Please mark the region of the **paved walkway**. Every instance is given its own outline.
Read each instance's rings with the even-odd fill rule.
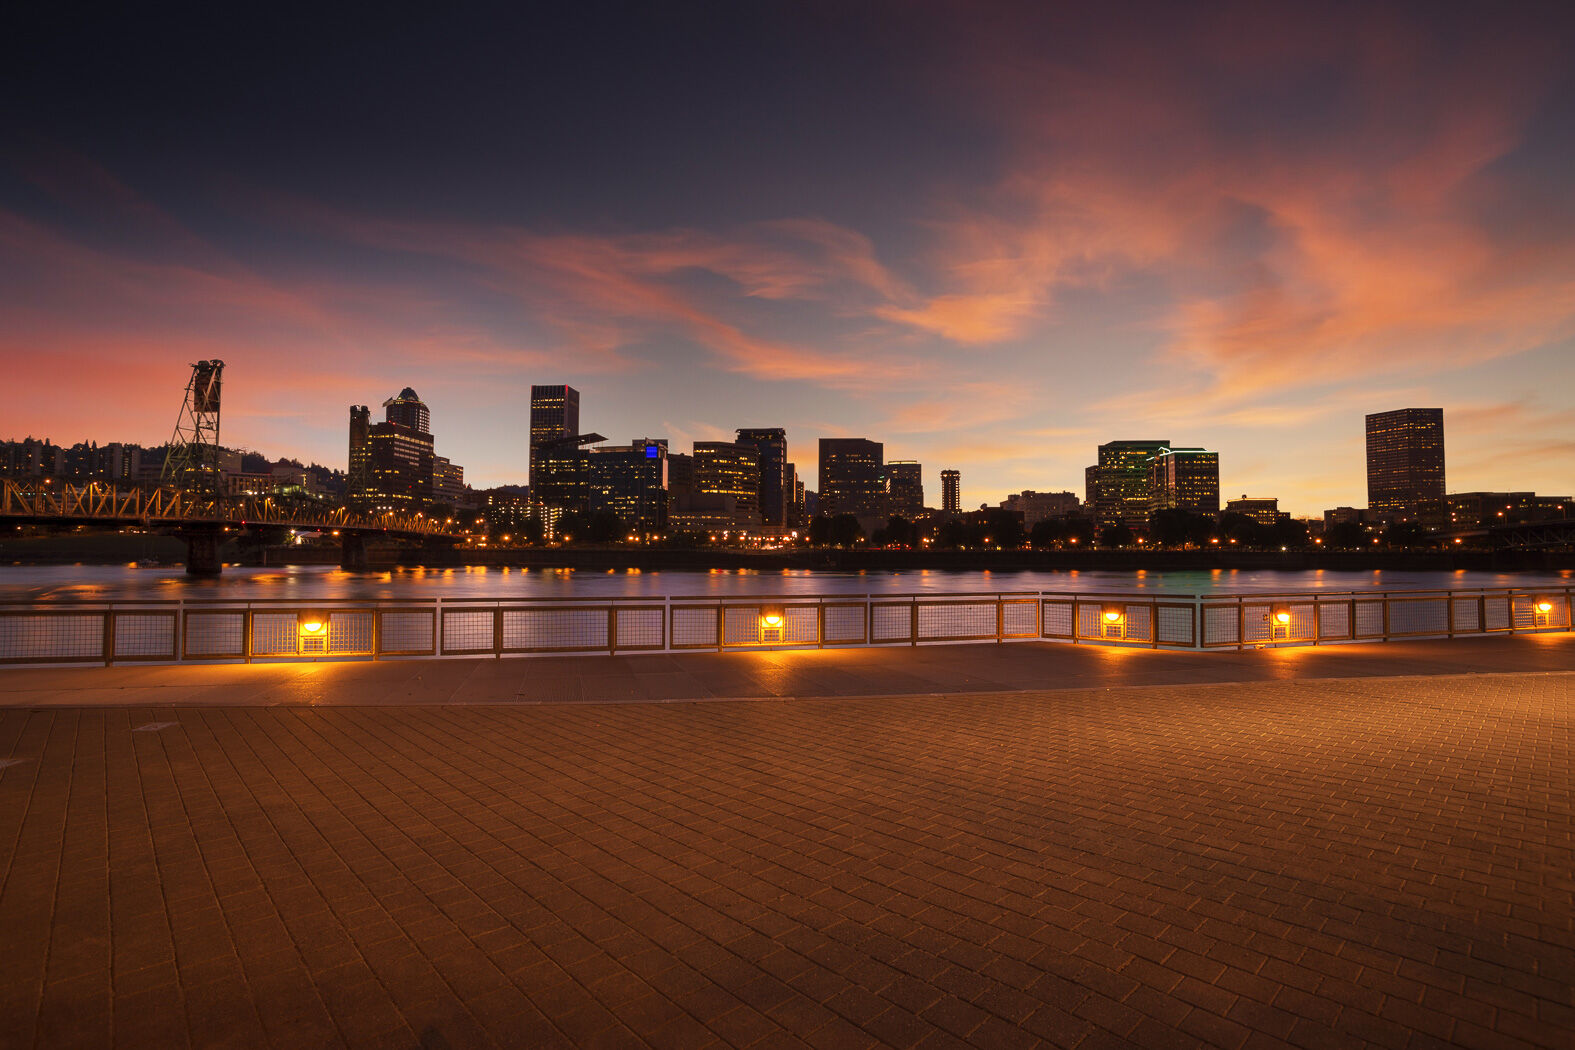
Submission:
[[[1569,1047],[1575,1021],[1575,804],[1572,794],[1575,673],[1549,672],[1255,682],[755,703],[15,708],[0,711],[0,1047],[940,1047],[1385,1046]],[[1522,638],[1512,652],[1542,660],[1569,647]]]
[[[1332,678],[1575,670],[1575,632],[1477,638],[1199,652],[1032,642],[907,647],[538,657],[534,658],[193,665],[0,669],[0,706],[343,704],[351,705],[525,702],[604,702],[896,695]]]

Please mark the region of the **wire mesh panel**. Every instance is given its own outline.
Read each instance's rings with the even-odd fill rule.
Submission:
[[[1235,604],[1205,604],[1202,609],[1202,645],[1206,646],[1235,645],[1241,643],[1240,632],[1239,609]]]
[[[1001,633],[1003,637],[1013,638],[1038,637],[1037,609],[1037,601],[1033,599],[1007,599],[1002,602],[1001,615]]]
[[[671,644],[673,648],[714,648],[718,645],[719,606],[673,606],[672,611]]]
[[[790,644],[813,644],[819,641],[819,620],[818,607],[813,605],[785,606],[784,614],[783,641]]]
[[[1482,598],[1482,611],[1484,622],[1483,631],[1505,631],[1511,627],[1511,615],[1510,600],[1507,595],[1489,595]]]
[[[1357,638],[1384,638],[1385,609],[1386,599],[1359,599],[1354,602],[1354,626],[1353,635]]]
[[[359,655],[373,653],[373,629],[374,613],[369,610],[345,610],[331,613],[328,618],[327,651],[330,655]]]
[[[379,611],[379,653],[389,655],[432,655],[435,650],[435,610],[388,611]]]
[[[1350,638],[1352,633],[1351,605],[1347,602],[1321,602],[1316,604],[1316,637],[1320,640],[1329,640]]]
[[[298,613],[294,612],[266,612],[260,611],[253,614],[251,651],[254,656],[266,657],[297,654],[300,650],[300,633]]]
[[[611,648],[608,633],[608,607],[588,607],[544,606],[538,607],[504,609],[502,615],[503,650],[507,652],[537,652],[607,650]],[[489,617],[487,629],[490,645],[491,625]]]
[[[1272,621],[1272,606],[1264,603],[1243,603],[1242,608],[1242,641],[1248,645],[1265,644],[1271,641],[1273,636]]]
[[[618,649],[665,649],[665,608],[661,606],[618,606],[616,610],[616,643]]]
[[[1565,598],[1560,597],[1533,597],[1528,599],[1533,626],[1539,628],[1570,628],[1569,605]]]
[[[723,645],[757,645],[768,641],[781,642],[780,627],[772,629],[768,634],[762,624],[762,611],[759,605],[738,606],[731,605],[724,607]]]
[[[950,602],[920,603],[918,609],[918,636],[920,641],[997,638],[997,607],[994,601],[976,601],[972,602]]]
[[[1445,634],[1449,631],[1448,614],[1448,599],[1444,597],[1435,598],[1391,599],[1389,606],[1389,632],[1390,637]]]
[[[890,642],[910,642],[914,640],[913,629],[913,604],[905,603],[872,603],[870,609],[870,639],[871,643]]]
[[[490,653],[494,651],[494,609],[471,609],[459,610],[443,609],[442,614],[442,650],[443,654],[460,653]]]
[[[1070,639],[1074,637],[1074,602],[1070,600],[1061,600],[1047,599],[1041,602],[1041,637]]]
[[[824,644],[862,644],[866,642],[866,606],[862,603],[829,603],[824,606]]]
[[[1483,630],[1480,604],[1477,598],[1457,598],[1452,599],[1453,630],[1457,633],[1477,633]]]
[[[1147,604],[1129,604],[1125,607],[1125,640],[1151,642],[1153,638],[1154,628],[1154,606]]]
[[[1156,608],[1156,631],[1157,641],[1161,644],[1172,645],[1195,646],[1196,642],[1195,632],[1194,609],[1193,605],[1163,604]]]
[[[172,611],[118,611],[114,613],[114,658],[129,660],[177,660],[176,643],[176,613]]]
[[[240,658],[245,656],[245,612],[241,610],[206,610],[186,612],[183,635],[183,658]]]
[[[43,662],[103,659],[105,612],[82,612],[76,613],[17,614],[8,613],[0,614],[0,662]]]

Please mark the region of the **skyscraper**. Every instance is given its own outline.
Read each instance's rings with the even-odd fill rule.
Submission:
[[[531,392],[529,467],[531,486],[538,483],[537,472],[540,451],[556,443],[574,438],[579,432],[579,391],[566,385],[532,385]]]
[[[1199,448],[1162,448],[1148,460],[1148,505],[1144,520],[1153,512],[1162,509],[1179,509],[1211,517],[1219,513],[1219,453]]]
[[[1445,458],[1442,408],[1407,408],[1366,415],[1366,455],[1369,509],[1385,516],[1414,517],[1421,501],[1442,499],[1445,494]]]
[[[423,434],[430,434],[430,421],[429,410],[411,387],[406,387],[396,396],[387,400],[383,404],[386,422],[396,423]]]
[[[352,501],[362,499],[368,487],[370,476],[370,412],[368,406],[350,406],[348,465],[346,484],[346,495]]]
[[[753,446],[757,451],[759,475],[758,509],[763,525],[786,526],[791,497],[787,490],[791,483],[791,476],[787,470],[785,429],[780,428],[740,428],[736,431],[738,444]]]
[[[1101,524],[1123,524],[1136,527],[1146,523],[1151,504],[1151,485],[1150,460],[1169,447],[1170,441],[1123,441],[1106,442],[1098,447],[1098,462],[1094,474],[1096,484],[1090,486],[1096,521]]]
[[[942,491],[942,509],[944,513],[960,513],[960,472],[954,469],[941,471]]]
[[[884,454],[883,443],[855,438],[821,438],[819,442],[819,513],[827,517],[845,514],[872,517],[885,515]]]
[[[667,521],[667,452],[665,443],[642,439],[625,446],[603,446],[586,450],[588,465],[588,510],[593,513],[604,509],[613,512],[626,527],[636,531],[660,532],[665,530]]]
[[[922,514],[924,510],[924,500],[922,478],[922,465],[916,461],[888,461],[885,466],[887,485],[888,513],[912,519]]]

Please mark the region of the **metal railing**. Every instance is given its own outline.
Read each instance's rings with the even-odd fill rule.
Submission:
[[[675,597],[360,600],[222,599],[0,602],[0,664],[163,662],[526,656],[553,654],[846,647],[1033,640],[1191,650],[1306,645],[1571,629],[1575,587],[1197,595],[1025,591],[872,595],[679,596]]]

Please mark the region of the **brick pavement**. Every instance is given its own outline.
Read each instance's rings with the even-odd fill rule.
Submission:
[[[1575,674],[1251,683],[871,699],[615,705],[9,709],[0,718],[0,1046],[704,1047],[1325,1046],[1570,1046],[1575,1023],[1575,812],[1570,776]]]

